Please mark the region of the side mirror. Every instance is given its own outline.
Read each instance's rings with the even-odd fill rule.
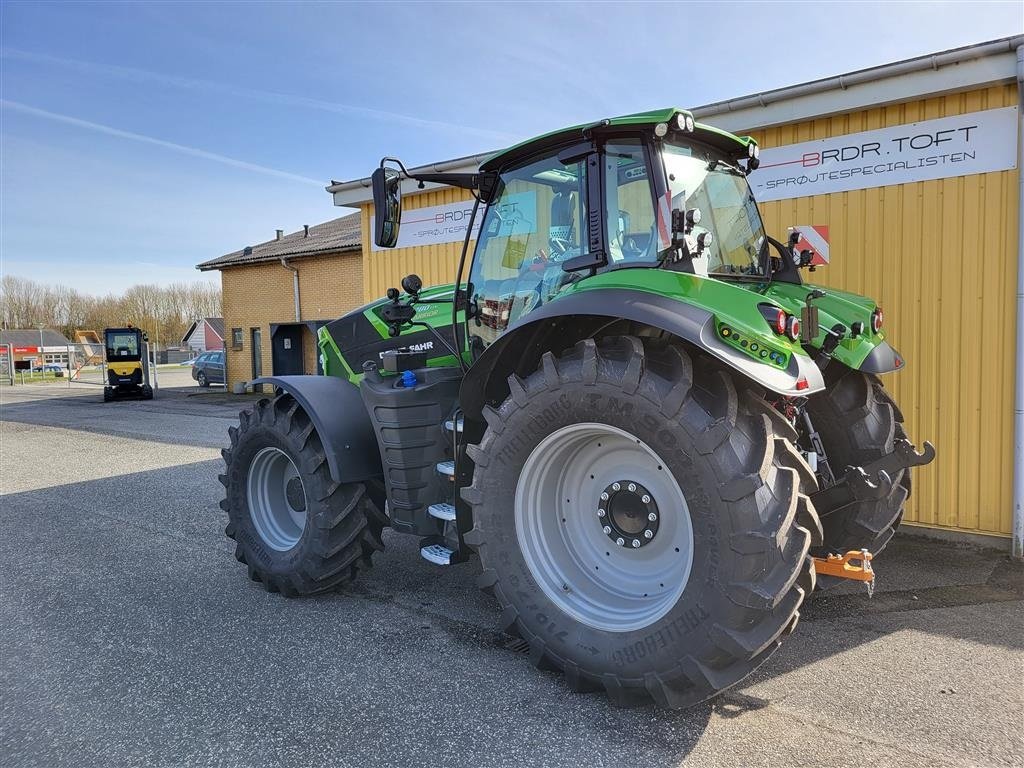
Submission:
[[[393,248],[397,245],[401,218],[401,175],[398,170],[381,166],[374,171],[371,178],[375,218],[375,226],[374,237],[376,245],[380,247]]]

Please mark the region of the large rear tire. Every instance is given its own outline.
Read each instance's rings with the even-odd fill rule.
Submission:
[[[368,567],[373,550],[382,549],[381,524],[361,483],[337,484],[331,477],[322,443],[307,414],[289,394],[281,394],[273,400],[261,399],[252,410],[241,411],[239,427],[229,429],[231,447],[222,451],[227,470],[219,478],[227,493],[220,507],[229,514],[225,534],[236,542],[235,558],[247,566],[250,578],[263,584],[266,589],[289,597],[329,591],[354,578],[359,567]]]
[[[847,466],[861,466],[892,453],[895,439],[905,437],[902,414],[877,377],[847,368],[826,368],[828,389],[811,397],[808,406],[813,423],[821,438],[831,467],[838,477]],[[892,491],[883,499],[859,501],[836,510],[819,509],[824,533],[823,552],[843,552],[865,548],[876,555],[883,550],[894,534],[902,518],[905,503],[911,491],[910,470],[902,470],[893,477]]]
[[[798,608],[815,581],[808,551],[817,520],[807,494],[814,489],[814,478],[763,400],[751,391],[738,392],[730,373],[704,357],[693,360],[681,347],[632,337],[582,341],[560,359],[546,353],[541,367],[524,381],[513,375],[509,380],[511,394],[497,410],[485,408],[487,428],[480,444],[467,447],[475,466],[473,483],[462,494],[473,507],[475,526],[465,539],[479,551],[483,570],[479,585],[498,597],[506,629],[527,639],[534,664],[564,671],[568,684],[576,691],[604,689],[616,704],[629,705],[653,701],[668,708],[693,705],[737,683],[768,658],[798,619]]]

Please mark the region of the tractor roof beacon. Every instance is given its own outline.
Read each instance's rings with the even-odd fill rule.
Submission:
[[[388,157],[372,175],[377,245],[399,245],[403,178],[468,189],[475,200],[453,284],[426,288],[411,274],[382,298],[319,329],[323,376],[266,377],[278,393],[243,414],[225,456],[227,531],[252,578],[287,596],[334,590],[368,564],[385,526],[420,537],[422,557],[443,566],[480,556],[482,586],[497,598],[510,630],[528,641],[534,661],[562,669],[573,690],[605,690],[616,702],[688,707],[738,682],[764,660],[796,624],[799,606],[811,589],[840,577],[873,580],[870,560],[891,538],[910,490],[910,468],[934,457],[930,444],[919,453],[905,437],[902,414],[877,377],[902,367],[905,361],[884,339],[881,310],[871,299],[803,283],[801,269],[813,269],[813,252],[797,249],[799,232],[780,243],[766,233],[746,176],[759,166],[757,143],[696,122],[687,110],[670,108],[559,130],[495,154],[473,174],[411,173]]]

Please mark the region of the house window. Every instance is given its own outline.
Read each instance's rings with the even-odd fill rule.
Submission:
[[[232,328],[231,333],[232,345],[232,349],[237,350],[241,350],[243,347],[243,328]]]

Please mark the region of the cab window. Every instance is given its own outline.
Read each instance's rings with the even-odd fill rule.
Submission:
[[[519,318],[552,298],[573,276],[562,269],[563,263],[584,253],[586,240],[586,197],[584,161],[563,164],[554,153],[545,158],[504,173],[500,177],[498,194],[485,213],[470,275],[471,297],[475,305],[475,316],[469,325],[470,332],[488,343]]]
[[[608,258],[610,266],[641,262],[655,262],[659,255],[659,242],[656,236],[656,219],[651,175],[641,141],[637,139],[623,139],[605,145],[604,160]]]

